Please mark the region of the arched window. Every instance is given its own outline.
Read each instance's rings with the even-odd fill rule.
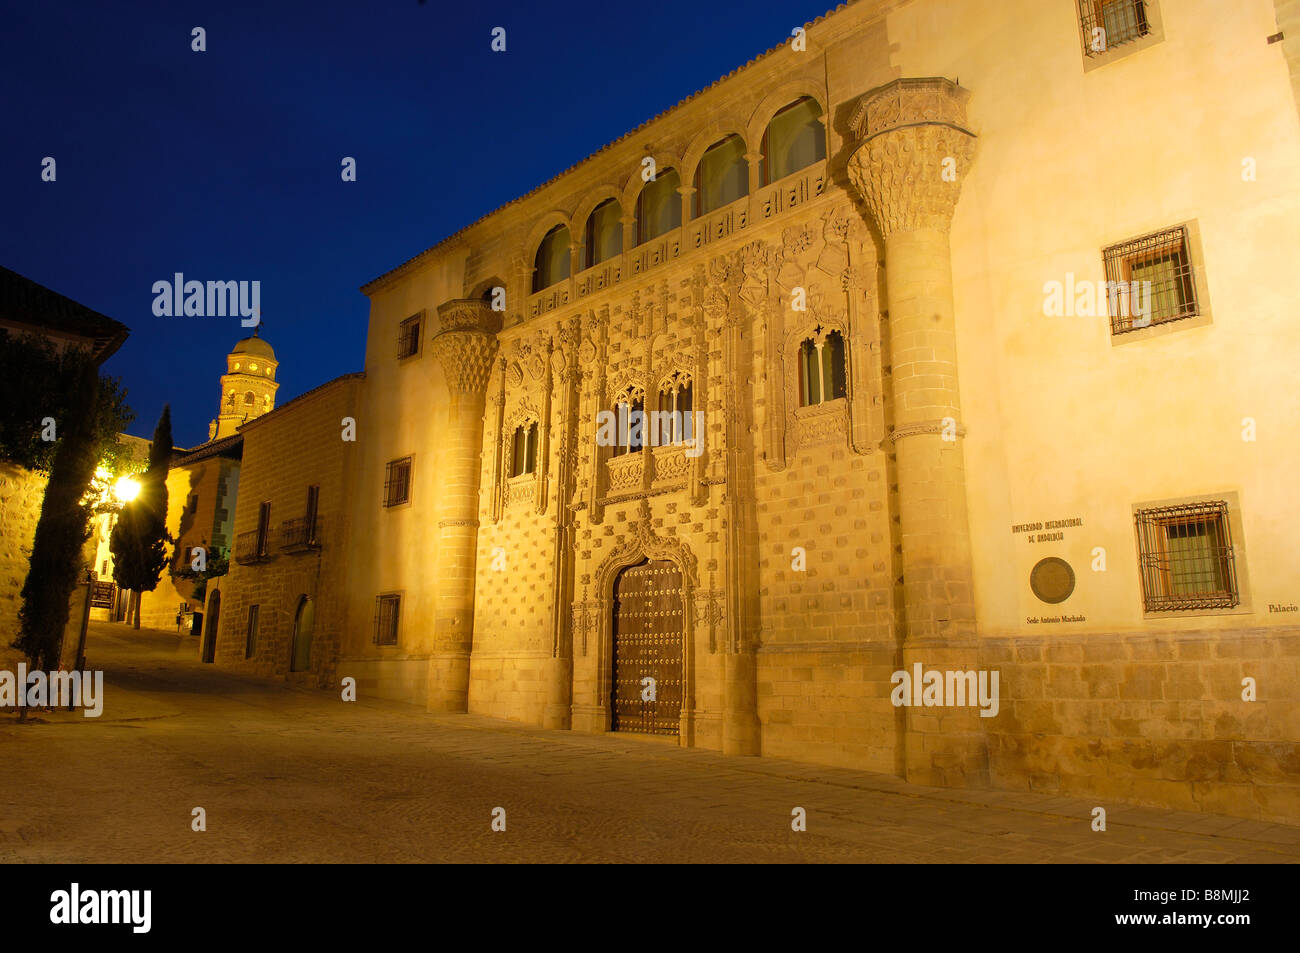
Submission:
[[[812,97],[803,97],[780,110],[770,121],[764,134],[762,149],[761,181],[764,186],[824,159],[826,155],[826,137],[821,108]]]
[[[616,199],[611,198],[599,204],[592,212],[587,221],[585,237],[585,260],[584,267],[588,268],[621,254],[623,241],[621,215],[621,207]]]
[[[615,456],[641,451],[646,441],[645,428],[645,402],[644,393],[640,388],[629,387],[620,395],[615,404],[614,411],[617,435],[612,453]]]
[[[649,241],[679,227],[681,223],[680,177],[677,171],[672,169],[659,172],[653,182],[646,183],[638,197],[637,210],[638,244]]]
[[[748,163],[744,157],[745,149],[744,141],[737,135],[732,135],[714,144],[704,154],[695,174],[694,215],[699,216],[720,208],[748,194]]]
[[[692,383],[689,376],[681,372],[676,372],[660,386],[658,416],[655,437],[659,445],[680,444],[693,440]]]
[[[244,396],[244,401],[245,405],[252,406],[255,402],[255,394],[251,391],[247,391]]]
[[[521,425],[515,429],[512,440],[512,450],[510,476],[515,477],[535,471],[538,445],[538,425],[535,421]]]
[[[823,334],[820,327],[815,334],[801,343],[799,354],[799,406],[816,405],[846,396],[846,385],[844,343],[840,331],[832,330]]]
[[[533,288],[534,292],[540,291],[570,276],[570,234],[567,226],[557,225],[548,232],[540,244],[536,255]]]

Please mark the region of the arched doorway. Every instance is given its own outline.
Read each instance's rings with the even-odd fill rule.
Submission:
[[[314,603],[304,595],[300,598],[295,619],[292,650],[291,671],[297,672],[310,670],[310,658],[314,624]]]
[[[610,705],[612,730],[679,736],[683,693],[683,608],[681,572],[670,560],[646,561],[622,570],[614,580],[612,682]]]
[[[214,662],[220,610],[220,591],[214,591],[210,599],[204,621],[202,659],[205,664]]]

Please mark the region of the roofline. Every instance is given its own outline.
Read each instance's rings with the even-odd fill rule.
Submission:
[[[786,48],[787,40],[752,58],[743,65],[735,68],[709,85],[688,96],[651,118],[524,194],[494,209],[399,265],[362,285],[359,290],[368,296],[401,275],[407,273],[433,256],[435,252],[447,250],[469,231],[495,215],[535,195],[617,145],[678,110],[688,103],[755,64]],[[847,0],[802,26],[805,32],[838,12],[859,3],[864,0]],[[892,9],[909,0],[897,0],[887,8]],[[875,0],[883,8],[887,6],[885,0]]]
[[[301,401],[344,381],[365,379],[365,371],[346,373],[330,380],[296,397],[282,405],[241,425],[237,429],[237,433],[242,436],[247,430],[281,413]]]
[[[237,434],[216,440],[184,452],[181,456],[174,456],[168,465],[170,469],[207,459],[213,456],[224,455],[225,451],[243,443],[242,436]]]

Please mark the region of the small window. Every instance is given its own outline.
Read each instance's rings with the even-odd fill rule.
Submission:
[[[309,545],[316,543],[316,528],[320,489],[318,485],[308,487],[304,521],[305,540]]]
[[[690,379],[683,374],[677,373],[661,387],[659,395],[659,410],[658,431],[654,436],[660,445],[673,445],[691,441],[693,433],[692,394],[692,384]]]
[[[257,531],[257,549],[255,555],[259,557],[267,555],[269,550],[269,542],[271,519],[271,502],[265,501],[260,504],[259,513],[259,519]]]
[[[391,593],[378,596],[376,602],[374,644],[384,646],[394,646],[399,643],[397,638],[401,599],[400,594]]]
[[[638,196],[637,211],[638,244],[650,241],[681,226],[681,212],[680,177],[676,170],[661,170],[653,180],[645,185]]]
[[[255,654],[259,623],[260,605],[250,605],[248,612],[246,639],[246,650],[245,659],[252,659]]]
[[[826,158],[826,138],[821,108],[812,97],[805,97],[786,106],[773,117],[765,132],[762,145],[761,183],[765,186]]]
[[[592,267],[621,254],[623,249],[623,234],[621,218],[621,209],[617,200],[611,198],[598,205],[588,218],[585,239],[585,259],[584,267]]]
[[[1079,0],[1080,21],[1086,53],[1091,57],[1096,57],[1115,47],[1138,39],[1150,33],[1145,0]]]
[[[637,389],[625,392],[616,404],[614,409],[617,432],[617,441],[612,452],[613,457],[642,451],[645,441],[645,400],[643,392]]]
[[[514,477],[535,472],[538,444],[538,425],[535,421],[516,428],[512,441],[512,458],[510,476]]]
[[[1136,510],[1135,516],[1144,607],[1147,612],[1162,611],[1234,608],[1240,603],[1226,500]]]
[[[1103,252],[1107,283],[1108,307],[1114,335],[1142,328],[1196,316],[1199,312],[1186,226],[1179,226],[1106,248]]]
[[[255,402],[255,394],[251,391],[247,391],[244,396],[244,403],[248,406],[252,406]]]
[[[844,344],[841,333],[835,329],[820,337],[820,328],[818,334],[803,341],[800,347],[798,362],[800,406],[812,406],[840,398],[846,397],[846,382]]]
[[[736,134],[717,142],[706,151],[696,171],[694,201],[694,216],[703,215],[722,207],[748,194],[748,163],[744,156],[745,142]]]
[[[416,355],[419,351],[421,323],[421,318],[418,314],[401,322],[399,329],[398,358],[402,359]]]
[[[553,227],[542,240],[536,255],[533,288],[535,293],[570,277],[570,234],[567,227],[561,225]]]
[[[406,457],[391,461],[387,464],[384,494],[384,506],[389,507],[409,502],[411,489],[411,473],[412,457]]]

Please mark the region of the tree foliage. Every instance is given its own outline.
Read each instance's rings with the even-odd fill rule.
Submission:
[[[120,587],[137,592],[153,591],[157,586],[167,559],[165,544],[172,540],[166,528],[167,496],[166,480],[173,448],[170,408],[165,406],[155,431],[149,457],[149,465],[140,481],[141,487],[137,498],[124,505],[108,542],[114,561],[114,579]]]
[[[24,652],[33,667],[48,671],[57,670],[62,639],[69,617],[69,601],[83,563],[83,548],[88,539],[91,504],[86,494],[99,458],[98,431],[100,408],[98,401],[100,382],[95,364],[85,352],[73,348],[59,360],[69,385],[65,389],[66,409],[54,420],[61,431],[48,464],[49,477],[33,542],[29,572],[21,593],[23,603],[19,611],[19,634],[12,646]]]
[[[87,359],[83,351],[70,347],[61,351],[48,340],[31,334],[0,333],[0,457],[31,470],[49,472],[60,441],[42,439],[46,417],[54,421],[56,438],[61,436],[76,409],[73,383]],[[125,402],[126,394],[117,378],[100,378],[92,428],[98,463],[117,476],[130,470],[130,449],[119,444],[118,437],[135,418]]]

